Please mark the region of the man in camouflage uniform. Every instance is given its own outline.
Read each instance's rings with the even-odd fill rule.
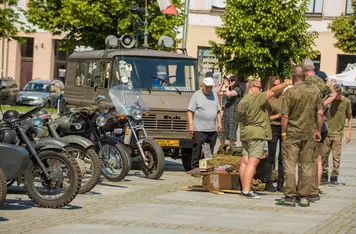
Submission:
[[[325,153],[323,156],[323,174],[327,179],[328,175],[328,160],[330,152],[332,150],[333,160],[333,168],[332,173],[330,179],[330,184],[337,184],[337,179],[339,172],[340,162],[340,158],[342,150],[342,140],[344,132],[344,127],[346,118],[348,118],[348,131],[346,137],[346,143],[349,143],[351,141],[352,121],[352,113],[351,104],[350,100],[342,95],[341,87],[335,84],[334,90],[337,94],[335,100],[331,103],[330,108],[330,118],[328,121],[328,125],[329,129],[328,136],[326,137],[324,146],[325,148]]]
[[[336,96],[335,92],[332,92],[331,88],[319,77],[315,74],[315,70],[313,61],[309,59],[305,59],[302,64],[305,71],[306,77],[306,84],[314,86],[319,92],[324,112],[327,113],[327,106],[333,101]],[[324,141],[328,133],[328,130],[326,122],[327,118],[325,114],[324,115],[324,120],[321,131],[321,138],[317,145],[315,153],[316,155],[316,159],[313,165],[313,170],[315,173],[314,177],[315,179],[311,185],[311,189],[309,197],[309,200],[315,201],[320,199],[319,192],[320,194],[319,186],[322,174],[322,155],[324,155]]]
[[[267,101],[273,97],[279,92],[292,83],[288,81],[278,85],[264,92],[260,92],[262,88],[260,80],[255,77],[249,77],[246,87],[246,94],[241,100],[238,105],[238,115],[240,127],[240,138],[243,149],[243,156],[240,165],[239,173],[242,185],[242,191],[241,195],[247,198],[261,198],[255,192],[251,190],[251,183],[255,173],[257,166],[261,159],[265,159],[264,148],[267,140],[271,140],[272,136],[271,125],[270,125]]]
[[[300,196],[300,206],[309,206],[308,196],[310,195],[311,185],[315,180],[315,169],[313,166],[316,160],[315,154],[316,142],[320,140],[321,136],[320,134],[323,122],[323,109],[320,97],[319,91],[310,85],[305,83],[305,74],[302,66],[295,66],[292,70],[292,75],[294,86],[285,91],[282,107],[282,126],[283,148],[283,163],[286,182],[284,192],[285,197],[280,204],[285,205],[294,205],[298,195]],[[301,177],[297,186],[296,184],[296,166],[299,165]]]

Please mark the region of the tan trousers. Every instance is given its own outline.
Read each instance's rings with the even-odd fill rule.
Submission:
[[[315,158],[316,159],[313,163],[313,168],[312,170],[314,174],[313,177],[314,179],[312,184],[311,185],[311,189],[310,194],[313,195],[319,195],[320,191],[318,183],[318,167],[317,158],[319,155],[322,156],[324,155],[324,142],[322,143],[318,143],[317,141],[316,145]]]
[[[311,187],[315,180],[315,165],[317,161],[317,158],[315,153],[317,144],[314,140],[300,140],[287,138],[283,145],[283,162],[285,177],[285,184],[284,193],[286,197],[290,197],[295,198],[298,194],[302,197],[306,197],[310,195]],[[301,172],[301,176],[297,187],[296,180],[296,166],[299,165]]]
[[[323,174],[328,174],[329,161],[328,161],[331,150],[332,151],[333,167],[331,176],[333,176],[337,177],[339,174],[340,163],[340,159],[342,151],[342,140],[343,136],[327,136],[324,143],[324,150],[325,154],[323,156]]]

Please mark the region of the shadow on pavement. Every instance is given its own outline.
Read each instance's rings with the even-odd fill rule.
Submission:
[[[3,222],[8,221],[10,220],[3,217],[0,217],[0,223]]]
[[[6,199],[5,203],[3,205],[0,209],[1,210],[24,210],[32,208],[37,208],[37,207],[34,202],[33,202],[30,200],[23,200],[22,198],[18,198],[16,199]],[[74,206],[69,204],[69,205],[66,206],[58,209],[67,210],[75,210],[83,208],[80,206]]]

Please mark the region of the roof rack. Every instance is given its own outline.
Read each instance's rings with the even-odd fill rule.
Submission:
[[[13,77],[0,77],[0,79],[12,79],[13,81]]]

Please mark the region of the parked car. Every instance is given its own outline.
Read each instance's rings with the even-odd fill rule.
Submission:
[[[32,80],[27,84],[18,96],[17,95],[16,102],[17,104],[26,105],[31,105],[48,104],[46,105],[51,106],[55,105],[56,101],[56,97],[58,93],[58,92],[57,86],[60,90],[61,89],[65,88],[62,82],[58,80]]]
[[[15,104],[16,102],[16,98],[20,91],[14,79],[9,77],[3,77],[5,78],[0,78],[1,96],[1,100],[0,98],[1,104]]]

